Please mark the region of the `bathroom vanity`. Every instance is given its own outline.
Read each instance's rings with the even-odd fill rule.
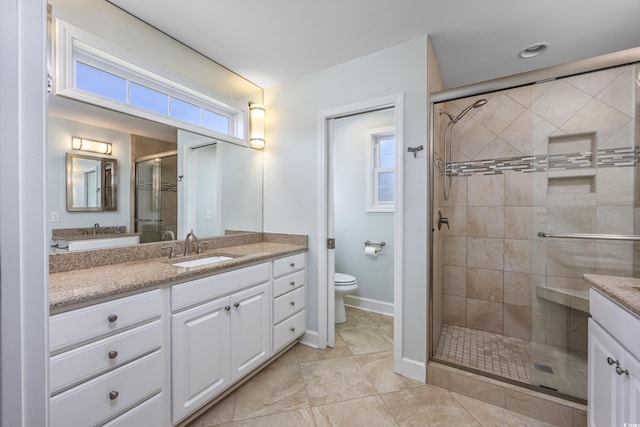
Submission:
[[[264,232],[265,241],[222,247],[192,258],[212,258],[211,254],[225,254],[210,263],[193,267],[174,266],[185,258],[155,258],[59,272],[50,275],[51,308],[50,329],[51,426],[87,425],[134,426],[146,425],[165,426],[182,425],[224,396],[247,377],[273,360],[301,337],[305,329],[306,237],[287,243],[270,242],[268,234]],[[88,250],[83,256],[92,257]]]
[[[584,275],[594,286],[590,292],[590,311],[592,316],[589,321],[588,376],[589,380],[588,423],[589,427],[600,427],[634,425],[640,423],[640,339],[640,280],[631,278],[591,275]]]

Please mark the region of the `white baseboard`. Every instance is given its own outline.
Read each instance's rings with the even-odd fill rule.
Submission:
[[[422,362],[415,361],[407,358],[402,358],[402,375],[423,383],[426,383],[426,364]]]
[[[306,330],[300,341],[300,343],[314,348],[319,348],[319,337],[318,332],[309,330]]]
[[[371,299],[352,295],[345,295],[344,300],[345,306],[347,306],[364,310],[382,314],[389,315],[393,316],[394,312],[394,307],[393,303],[390,303]]]

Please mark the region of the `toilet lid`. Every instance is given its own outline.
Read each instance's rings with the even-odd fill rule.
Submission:
[[[355,277],[352,276],[347,274],[339,273],[335,273],[335,283],[338,285],[343,285],[350,284],[356,281]]]

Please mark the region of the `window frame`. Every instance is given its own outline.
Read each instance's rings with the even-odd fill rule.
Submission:
[[[235,100],[227,99],[199,86],[195,83],[170,74],[119,47],[58,19],[56,23],[56,61],[55,94],[62,96],[168,125],[214,138],[218,140],[249,147],[248,135],[249,111],[248,105]],[[126,80],[126,103],[80,89],[76,87],[76,65],[77,61]],[[200,110],[200,124],[204,123],[204,109],[227,118],[229,124],[227,134],[206,127],[172,117],[170,108],[171,98],[197,106]],[[129,81],[168,96],[167,115],[145,108],[130,104]]]
[[[385,127],[366,130],[366,155],[367,159],[366,168],[366,213],[391,213],[395,212],[396,200],[396,189],[394,184],[393,190],[394,202],[380,202],[379,197],[379,176],[383,173],[394,172],[394,182],[395,182],[397,166],[397,150],[395,146],[397,143],[395,136],[395,127]],[[394,138],[394,166],[391,168],[379,168],[380,158],[379,141]]]

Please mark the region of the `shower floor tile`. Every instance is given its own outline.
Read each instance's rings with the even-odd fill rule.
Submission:
[[[586,369],[586,355],[546,345],[533,343],[520,339],[452,325],[444,324],[434,358],[524,383],[544,386],[570,396],[586,399],[587,388]],[[534,363],[551,369],[551,373],[534,368]]]

